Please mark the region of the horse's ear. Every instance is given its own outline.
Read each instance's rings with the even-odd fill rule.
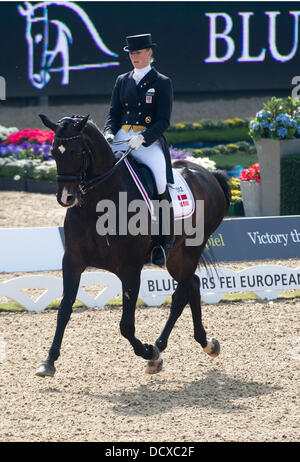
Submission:
[[[58,128],[58,124],[57,124],[49,120],[48,117],[42,114],[39,114],[39,116],[44,125],[49,128],[55,132],[56,132],[57,128]]]
[[[82,118],[83,119],[75,123],[74,128],[76,131],[80,132],[85,126],[89,118],[89,115],[86,116]]]

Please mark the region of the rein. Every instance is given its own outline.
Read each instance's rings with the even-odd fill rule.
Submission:
[[[127,156],[131,152],[131,148],[128,148],[126,152],[122,156],[113,166],[110,170],[87,181],[86,176],[87,169],[89,165],[89,162],[92,158],[92,154],[84,138],[82,133],[72,137],[63,138],[63,137],[54,136],[55,139],[62,141],[72,140],[77,139],[81,139],[83,147],[82,152],[82,158],[80,171],[80,175],[58,174],[56,178],[59,183],[64,181],[69,182],[76,181],[80,181],[78,188],[81,195],[84,195],[92,189],[107,180],[115,171],[119,167],[121,163]],[[114,142],[114,144],[119,144],[123,143],[129,140],[125,140],[118,142]]]

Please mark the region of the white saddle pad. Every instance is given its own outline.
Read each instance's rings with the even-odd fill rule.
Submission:
[[[168,184],[169,191],[172,201],[174,212],[174,219],[177,220],[184,219],[190,217],[194,213],[195,207],[195,203],[193,195],[187,183],[178,170],[173,169],[174,184]],[[135,183],[146,203],[150,213],[153,218],[154,208],[151,200],[149,197],[147,192],[128,161],[125,157],[124,161]]]
[[[193,214],[195,210],[195,203],[193,195],[187,183],[181,174],[177,170],[173,169],[174,184],[168,184],[169,191],[172,201],[174,212],[174,219],[177,220],[187,218]]]

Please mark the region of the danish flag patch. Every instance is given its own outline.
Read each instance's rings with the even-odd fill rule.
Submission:
[[[177,195],[177,198],[179,203],[181,207],[187,206],[189,205],[189,201],[186,194],[181,194],[183,195]]]

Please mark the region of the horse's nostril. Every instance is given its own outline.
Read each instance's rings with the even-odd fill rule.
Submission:
[[[72,190],[68,190],[67,187],[64,186],[62,190],[57,193],[57,198],[59,203],[64,206],[72,206],[77,204],[78,202],[77,194],[75,190],[71,189]]]

